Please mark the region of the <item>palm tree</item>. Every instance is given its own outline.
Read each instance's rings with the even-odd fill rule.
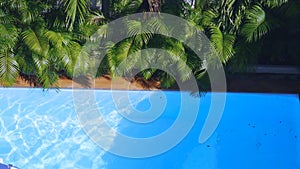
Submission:
[[[249,46],[253,48],[251,44],[258,41],[272,29],[274,25],[269,13],[286,2],[285,0],[277,0],[270,2],[261,1],[233,0],[218,2],[213,1],[197,0],[190,4],[180,0],[172,1],[166,0],[160,2],[160,11],[169,13],[181,16],[197,24],[198,28],[203,30],[210,39],[220,57],[221,61],[225,64],[232,60],[233,57],[244,53],[250,50]],[[203,61],[199,60],[185,45],[173,39],[163,36],[153,34],[144,30],[140,30],[142,22],[136,21],[128,21],[125,26],[132,37],[127,39],[117,44],[108,44],[107,56],[104,61],[98,74],[103,74],[108,68],[113,77],[116,73],[116,67],[124,60],[137,51],[148,48],[161,48],[183,58],[192,69],[195,76],[200,80],[206,79],[203,83],[207,83],[207,76],[206,71],[202,68]],[[139,73],[136,78],[150,79],[153,78],[160,80],[162,87],[167,88],[175,84],[175,80],[168,74],[160,70],[152,69],[148,69]],[[113,5],[118,12],[112,12],[120,14],[115,16],[122,16],[128,14],[123,10],[134,14],[134,10],[129,11],[126,5],[133,1],[127,1],[114,1]],[[138,11],[151,11],[153,0],[144,0],[136,4],[134,9]],[[156,23],[161,30],[172,30],[162,23]],[[182,80],[187,79],[189,75],[182,73]],[[132,67],[127,66],[126,70],[130,71]],[[167,61],[162,61],[166,65],[171,63]],[[143,53],[143,57],[147,57],[147,53]],[[191,34],[191,32],[185,32],[186,35]]]
[[[254,0],[256,1],[242,0],[214,1],[200,0],[195,0],[194,9],[190,4],[186,4],[187,14],[183,17],[202,26],[219,54],[221,60],[225,65],[232,58],[239,58],[241,63],[243,63],[242,59],[246,57],[254,57],[251,52],[246,54],[249,56],[245,56],[245,51],[252,51],[251,49],[256,48],[257,51],[255,42],[257,42],[270,32],[273,29],[277,27],[278,20],[276,20],[276,9],[286,3],[287,3],[287,0],[276,0],[272,1]]]
[[[1,31],[0,38],[0,81],[3,85],[8,86],[14,83],[16,79],[18,76],[18,64],[15,59],[13,54],[14,50],[14,46],[16,45],[19,33],[17,27],[16,28],[14,24],[12,24],[14,18],[10,16],[5,14],[4,11],[0,10],[0,33]]]
[[[73,73],[73,66],[81,49],[80,43],[84,41],[78,37],[83,37],[81,29],[86,22],[85,18],[88,18],[88,10],[86,9],[88,1],[82,0],[47,1],[47,3],[40,1],[20,0],[7,1],[1,0],[0,4],[1,8],[0,13],[1,36],[0,37],[1,44],[0,61],[0,79],[2,84],[6,86],[13,84],[19,75],[34,77],[39,83],[45,87],[53,86],[61,73],[70,77]]]
[[[136,63],[136,65],[144,65],[143,66],[150,65],[153,58],[151,60],[152,54],[142,49],[156,48],[160,48],[167,52],[165,54],[158,52],[155,55],[159,58],[170,58],[168,59],[155,59],[155,61],[159,63],[162,69],[168,70],[171,67],[176,67],[181,79],[183,82],[191,77],[191,74],[178,62],[178,58],[187,61],[188,65],[192,68],[194,72],[201,72],[200,69],[202,62],[191,50],[182,43],[174,39],[162,35],[154,34],[154,30],[163,34],[167,35],[171,29],[172,31],[171,25],[167,25],[159,19],[150,17],[146,20],[132,20],[128,19],[123,25],[130,38],[128,38],[116,44],[109,43],[105,45],[107,48],[107,54],[100,66],[98,73],[98,75],[103,75],[105,72],[105,68],[109,69],[111,76],[121,75],[117,72],[116,72],[120,65],[124,60],[129,59],[128,63]],[[175,83],[175,79],[167,73],[161,70],[151,68],[142,71],[135,76],[136,79],[155,79],[161,81],[161,87],[166,88],[172,87]],[[133,64],[127,64],[122,68],[124,74],[134,75],[133,70]],[[103,34],[114,34],[112,33],[119,30],[109,30],[113,32],[98,32],[100,38],[108,36]],[[132,55],[141,55],[140,50],[143,50],[142,56],[144,60],[135,60],[141,57],[132,57]],[[167,55],[175,58],[172,58],[160,55]],[[145,60],[149,61],[148,63],[143,61]]]
[[[224,64],[233,63],[240,65],[252,58],[251,54],[256,55],[263,39],[274,29],[278,29],[278,14],[283,10],[277,10],[287,2],[287,0],[274,0],[270,1],[258,0],[230,0],[226,1],[196,0],[192,1],[182,0],[127,0],[101,1],[103,15],[94,9],[90,10],[89,6],[94,6],[97,1],[81,0],[49,0],[45,2],[41,0],[34,1],[28,0],[0,0],[0,82],[4,85],[12,85],[19,75],[32,77],[37,80],[37,85],[48,87],[54,85],[60,75],[70,77],[88,73],[84,63],[90,56],[77,57],[82,47],[97,30],[102,23],[139,11],[148,11],[165,12],[182,17],[192,22],[209,37]],[[176,55],[186,62],[191,68],[194,74],[199,80],[207,78],[206,71],[202,68],[203,61],[199,60],[191,50],[184,44],[174,39],[154,34],[149,30],[153,29],[164,32],[169,29],[167,24],[151,18],[147,23],[150,29],[141,29],[141,21],[129,20],[124,26],[131,37],[124,40],[117,44],[106,44],[107,50],[107,56],[103,61],[98,71],[97,76],[110,72],[112,75],[116,74],[115,69],[123,60],[140,50],[150,48],[162,48],[168,52]],[[162,87],[168,88],[175,84],[174,80],[168,73],[155,69],[148,69],[139,73],[135,78],[156,79],[161,81]],[[82,69],[78,72],[74,72],[74,64],[81,60]],[[190,75],[182,72],[182,80],[188,79]],[[186,30],[183,34],[192,37],[193,33]],[[167,60],[160,61],[167,66],[172,63]],[[130,73],[130,66],[126,70]],[[176,65],[180,71],[180,65]]]

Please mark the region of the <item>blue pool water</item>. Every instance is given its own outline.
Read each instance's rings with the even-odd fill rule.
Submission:
[[[228,93],[225,108],[221,122],[212,136],[203,144],[198,143],[198,139],[210,106],[211,94],[207,93],[201,97],[200,110],[194,126],[186,137],[176,146],[170,150],[157,156],[139,159],[127,158],[111,154],[102,149],[88,137],[80,126],[74,106],[72,90],[52,90],[44,91],[40,89],[0,88],[0,156],[5,162],[14,164],[22,169],[38,168],[43,169],[88,169],[120,169],[124,168],[137,169],[246,169],[300,169],[300,108],[298,95],[288,94],[260,94]],[[181,98],[180,92],[172,91],[164,92],[164,97],[167,101],[163,115],[150,124],[143,124],[135,125],[123,119],[116,111],[111,95],[111,91],[96,90],[95,94],[98,107],[112,127],[126,135],[143,138],[156,135],[166,130],[173,124],[179,109],[181,100],[185,97],[194,97],[187,93]],[[156,91],[130,91],[129,97],[136,109],[146,112],[151,106],[149,99]]]

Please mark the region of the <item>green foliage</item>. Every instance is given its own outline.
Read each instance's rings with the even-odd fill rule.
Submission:
[[[65,9],[66,15],[66,26],[71,32],[74,28],[75,22],[80,25],[81,24],[85,21],[85,17],[87,16],[88,10],[87,5],[88,7],[89,0],[63,0],[63,5]]]
[[[265,1],[262,1],[262,5],[263,4],[271,8],[279,7],[288,2],[288,0],[269,0]]]
[[[184,82],[192,76],[186,68],[183,63],[187,64],[199,81],[199,86],[206,88],[209,81],[206,70],[207,65],[217,68],[214,58],[208,55],[202,61],[188,46],[202,39],[195,30],[188,30],[185,25],[181,25],[182,32],[174,32],[170,25],[154,17],[146,21],[128,20],[124,23],[124,27],[117,30],[108,30],[105,23],[120,17],[142,11],[151,11],[150,0],[109,0],[105,9],[110,11],[100,11],[92,6],[103,1],[95,0],[91,4],[90,0],[49,0],[45,1],[39,0],[0,0],[0,82],[6,86],[12,85],[19,75],[37,78],[38,84],[46,88],[53,86],[60,76],[72,77],[90,74],[94,69],[98,69],[96,77],[109,73],[113,76],[120,75],[116,68],[123,64],[123,74],[132,74],[134,66],[130,62],[142,65],[148,65],[157,60],[165,69],[172,68],[177,70],[180,80]],[[300,3],[296,0],[230,0],[222,1],[200,0],[189,1],[181,0],[159,0],[159,11],[179,16],[189,21],[208,36],[223,64],[229,64],[241,69],[247,64],[257,62],[259,54],[263,54],[264,59],[273,51],[271,60],[288,63],[289,59],[298,60],[299,29]],[[104,44],[106,53],[99,68],[95,68],[90,61],[97,59],[82,47],[90,41],[97,41],[102,42],[115,32],[122,33],[127,32],[130,37],[116,44],[110,42]],[[152,68],[143,70],[134,77],[139,78],[160,80],[162,88],[169,88],[176,84],[174,77],[166,72]],[[167,35],[173,32],[188,40],[188,45],[174,39],[159,34]],[[148,52],[140,50],[158,48],[163,49],[166,53],[157,53],[155,58]],[[143,56],[147,62],[136,59],[136,55]],[[205,50],[201,44],[196,44],[199,50]],[[92,35],[97,31],[98,35],[95,39],[91,39]],[[286,58],[278,56],[286,54]],[[273,50],[272,45],[277,47]],[[281,34],[286,31],[286,35]]]
[[[137,12],[137,11],[139,7],[142,3],[143,0],[114,0],[114,2],[112,6],[113,10],[112,9],[113,14],[112,15],[113,18],[117,18],[122,16],[126,16],[127,14],[131,14]]]
[[[35,1],[27,0],[18,0],[6,1],[0,0],[0,47],[1,53],[0,58],[0,82],[4,85],[12,85],[19,75],[32,76],[36,78],[39,84],[46,88],[54,85],[60,75],[72,77],[74,65],[81,49],[80,43],[85,43],[78,39],[82,34],[79,29],[79,25],[89,23],[88,16],[89,15],[87,6],[89,1],[82,0],[80,1],[66,0],[61,3],[60,1],[50,0],[46,2],[39,0]],[[56,20],[65,20],[64,25],[56,25],[52,18],[56,13]],[[66,13],[66,15],[58,15],[62,13]],[[67,32],[75,29],[73,32]]]
[[[233,47],[235,40],[235,36],[221,32],[221,30],[217,27],[211,27],[210,30],[210,39],[219,55],[222,62],[225,63],[234,55],[234,51]]]
[[[270,47],[273,41],[271,35],[275,37],[283,34],[276,31],[287,24],[283,23],[293,17],[291,17],[286,15],[282,8],[287,9],[288,12],[295,11],[295,3],[291,0],[272,0],[268,1],[262,0],[238,0],[218,1],[196,0],[194,4],[185,3],[186,9],[184,17],[189,20],[204,28],[206,34],[210,39],[221,58],[223,63],[229,63],[230,66],[236,68],[236,70],[244,70],[249,64],[253,64],[259,62],[259,55],[262,55],[261,51],[263,50],[271,57],[273,49],[264,50],[263,45],[269,43]],[[294,26],[290,25],[288,29],[292,31]],[[287,54],[281,53],[281,57]],[[193,8],[190,6],[192,5],[196,6]],[[278,47],[277,49],[282,49],[282,47]],[[288,10],[286,6],[290,6]],[[293,24],[295,26],[295,20]],[[280,46],[279,41],[278,44]]]
[[[246,38],[248,42],[251,42],[259,40],[260,38],[269,32],[270,28],[270,27],[266,20],[266,14],[262,7],[258,5],[254,5],[247,11],[246,12],[246,16],[245,23],[242,28],[241,31],[242,33]]]
[[[1,82],[3,86],[9,86],[13,84],[17,78],[19,74],[18,69],[18,64],[12,54],[8,49],[1,49],[0,52],[0,82]]]
[[[34,31],[30,28],[22,32],[21,37],[22,35],[22,39],[26,46],[33,52],[39,55],[46,56],[49,49],[49,44],[46,38],[42,35],[37,32]]]

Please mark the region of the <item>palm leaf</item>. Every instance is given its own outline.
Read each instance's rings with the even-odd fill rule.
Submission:
[[[39,80],[42,84],[44,88],[48,88],[53,86],[57,81],[59,78],[58,73],[51,69],[51,67],[47,67],[43,69],[39,75],[38,80],[39,78]]]
[[[128,34],[130,37],[134,37],[142,43],[147,43],[152,38],[153,34],[152,34],[153,32],[149,26],[139,21],[133,20],[127,20],[125,24],[126,24],[128,30]]]
[[[33,53],[32,52],[32,56],[31,56],[35,66],[38,72],[36,73],[40,74],[42,70],[46,68],[49,63],[49,60],[40,56],[40,55]]]
[[[152,18],[149,20],[147,20],[145,27],[148,31],[148,32],[157,34],[168,35],[170,30],[162,19],[158,18]]]
[[[263,0],[262,3],[271,8],[275,8],[280,6],[288,2],[288,0],[266,0],[268,1]]]
[[[27,1],[25,0],[13,0],[9,1],[5,1],[7,2],[3,4],[8,5],[9,8],[13,9],[18,10],[27,6]]]
[[[203,24],[205,26],[210,26],[214,25],[214,21],[218,16],[218,12],[214,11],[214,9],[207,9],[209,10],[205,10],[202,14],[201,12],[202,17],[201,24]]]
[[[164,88],[169,88],[173,86],[176,82],[176,80],[172,76],[165,72],[164,72],[160,75],[161,87]]]
[[[7,14],[3,12],[4,11],[0,9],[0,23],[3,24],[8,24],[12,23],[15,19],[13,16],[9,15],[7,15]]]
[[[108,61],[110,66],[110,71],[113,77],[114,76],[117,74],[120,75],[120,73],[125,73],[129,72],[134,65],[133,63],[135,63],[137,57],[133,57],[131,56],[130,58],[128,57],[137,51],[138,51],[138,47],[136,45],[135,47],[134,40],[131,38],[128,39],[123,41],[118,44],[112,48],[107,52]],[[122,72],[116,72],[117,67],[119,67],[119,69],[120,70],[125,70]],[[125,59],[128,64],[124,64]],[[121,67],[118,66],[124,66],[122,67]]]
[[[18,64],[13,56],[13,55],[10,51],[6,49],[7,50],[1,50],[0,53],[0,82],[5,86],[9,86],[13,85],[17,78],[18,78],[19,74]]]
[[[61,34],[53,31],[46,31],[45,35],[49,40],[56,48],[60,49],[62,48],[62,44],[63,38]]]
[[[87,47],[84,47],[77,50],[76,51],[76,56],[74,62],[72,63],[73,65],[72,73],[73,77],[77,77],[81,75],[82,75],[86,76],[84,75],[88,74],[91,69],[92,65],[92,61],[90,57],[89,52]],[[73,56],[75,56],[74,54]],[[93,71],[92,73],[94,73]]]
[[[67,69],[66,70],[69,76],[72,76],[73,72],[74,65],[76,61],[76,58],[79,56],[81,49],[80,45],[76,42],[72,40],[72,37],[67,34],[51,31],[46,31],[45,35],[53,45],[50,52],[51,57],[59,60],[60,61],[56,64],[64,65],[62,66]]]
[[[245,23],[242,27],[241,32],[246,38],[248,42],[251,42],[256,41],[269,32],[270,28],[269,24],[267,22],[266,18],[266,14],[262,7],[258,5],[254,5],[251,9],[246,12],[247,16],[245,22]]]
[[[0,44],[1,48],[13,48],[15,45],[18,39],[19,33],[17,29],[14,25],[10,24],[0,24],[0,33],[1,31],[0,38]]]
[[[125,16],[126,14],[135,13],[141,4],[142,4],[142,0],[115,0],[113,4],[114,8],[114,12],[116,12],[118,16]]]
[[[45,47],[49,46],[45,43],[48,43],[46,39],[39,38],[37,33],[35,32],[30,28],[22,32],[22,36],[25,43],[29,49],[30,49],[37,54],[41,54],[42,55],[45,51]]]
[[[100,41],[108,37],[110,34],[111,33],[107,24],[100,26],[96,33],[92,36],[91,36],[89,40],[93,42],[98,41]]]
[[[67,13],[66,22],[66,26],[68,29],[68,30],[72,31],[74,27],[75,21],[78,19],[79,24],[83,23],[85,19],[86,15],[88,12],[88,1],[86,0],[64,0],[64,4],[66,15]]]
[[[222,62],[225,63],[234,55],[234,51],[233,47],[235,40],[235,36],[228,34],[220,32],[222,31],[217,27],[211,27],[210,30],[210,39],[215,49],[219,55]]]
[[[77,59],[79,56],[82,50],[82,47],[76,42],[71,41],[71,42],[67,44],[68,55],[60,59],[63,61],[63,62],[66,68],[67,74],[68,72],[69,76],[72,76],[74,73],[74,69]]]
[[[145,78],[147,80],[148,80],[153,76],[156,71],[156,69],[145,69],[147,70],[143,70],[141,73],[144,79]]]
[[[35,20],[35,16],[34,15],[27,7],[28,6],[24,7],[21,9],[20,10],[21,18],[20,18],[23,23],[27,23],[28,24],[34,21]]]
[[[96,12],[91,12],[93,13],[90,13],[88,17],[87,22],[88,25],[92,25],[92,24],[101,22],[106,18],[103,16],[104,15]]]

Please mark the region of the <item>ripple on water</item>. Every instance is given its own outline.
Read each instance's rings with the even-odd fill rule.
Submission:
[[[0,155],[5,155],[9,153],[12,149],[12,147],[8,141],[6,139],[0,138]]]
[[[14,131],[16,128],[16,122],[14,118],[14,113],[13,111],[11,112],[7,110],[7,111],[4,112],[1,116],[2,117],[0,117],[3,124],[5,130],[8,131]]]
[[[36,128],[32,126],[31,126],[24,128],[22,131],[22,136],[25,142],[26,146],[30,148],[31,147],[35,146],[40,138],[40,136],[39,136]]]
[[[89,158],[89,156],[81,156],[77,161],[75,164],[75,168],[85,168],[85,166],[92,166],[93,162],[92,159]]]
[[[74,108],[73,102],[72,93],[67,91],[62,91],[57,93],[52,90],[42,92],[39,90],[9,89],[1,90],[0,97],[1,101],[0,108],[0,132],[1,136],[0,143],[0,155],[6,161],[14,164],[21,168],[79,168],[88,168],[95,169],[104,168],[106,163],[102,158],[105,152],[92,142],[80,127]],[[98,100],[99,110],[105,102],[105,109],[102,110],[111,126],[116,127],[121,118],[116,111],[108,92],[105,92],[98,95],[100,100]]]
[[[33,126],[33,124],[32,120],[25,116],[25,117],[18,119],[16,126],[19,127],[17,128],[21,130],[29,126]]]

